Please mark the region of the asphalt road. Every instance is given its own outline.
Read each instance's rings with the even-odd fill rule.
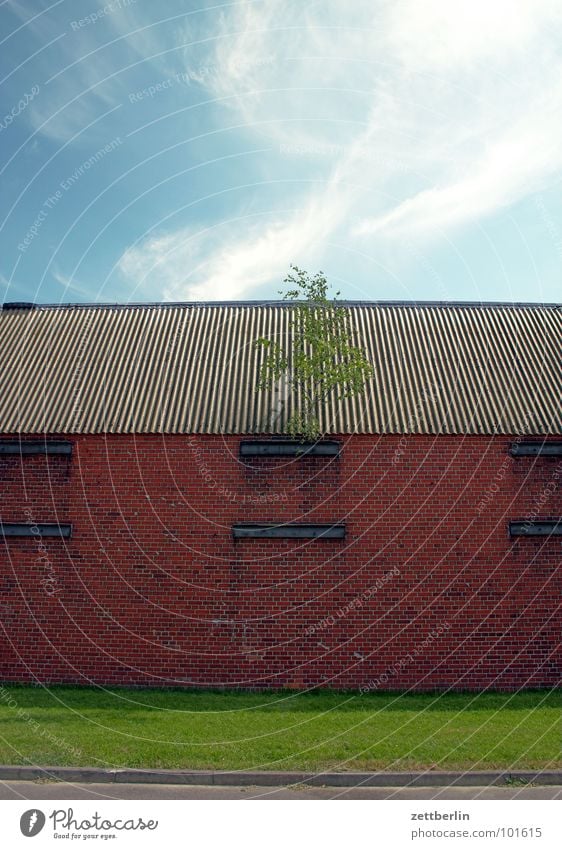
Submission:
[[[425,799],[458,800],[482,799],[487,800],[522,799],[536,799],[541,800],[562,799],[562,786],[471,787],[401,788],[330,788],[300,786],[286,787],[234,787],[131,784],[77,784],[41,781],[1,781],[0,786],[0,800],[26,799],[35,800],[68,799],[191,800],[283,800],[386,799],[421,800]]]

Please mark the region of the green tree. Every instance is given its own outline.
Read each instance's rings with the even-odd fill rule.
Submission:
[[[290,272],[283,282],[291,287],[284,294],[284,300],[291,302],[290,337],[286,347],[276,341],[264,338],[256,340],[256,346],[266,352],[259,373],[257,390],[273,390],[282,380],[294,398],[296,409],[287,422],[288,433],[303,440],[315,440],[323,434],[320,425],[320,409],[330,396],[335,401],[359,395],[374,372],[363,348],[357,345],[348,309],[337,304],[338,293],[331,299],[328,295],[328,285],[325,275],[320,271],[313,276],[295,266],[290,266]]]

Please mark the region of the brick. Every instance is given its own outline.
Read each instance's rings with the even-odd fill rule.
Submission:
[[[346,436],[340,458],[238,459],[239,436],[105,435],[62,436],[74,442],[74,457],[0,457],[3,521],[59,521],[73,523],[72,540],[45,539],[39,551],[36,539],[7,539],[0,556],[0,619],[4,633],[0,651],[0,676],[4,681],[165,686],[288,688],[316,687],[406,690],[552,687],[560,681],[560,539],[509,539],[507,521],[526,517],[540,504],[541,516],[562,516],[560,461],[555,458],[511,458],[508,437],[420,436]],[[231,527],[235,522],[346,522],[346,540],[232,540]]]

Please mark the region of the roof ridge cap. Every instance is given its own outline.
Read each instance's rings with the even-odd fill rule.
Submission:
[[[262,300],[246,300],[241,301],[131,302],[100,303],[92,302],[62,303],[8,302],[2,303],[2,311],[14,311],[92,309],[160,309],[183,308],[226,308],[277,307],[289,308],[296,303],[303,304],[308,301]],[[343,307],[363,307],[444,308],[488,309],[493,308],[538,309],[562,309],[562,303],[550,302],[453,301],[423,301],[375,300],[335,300],[336,304]]]

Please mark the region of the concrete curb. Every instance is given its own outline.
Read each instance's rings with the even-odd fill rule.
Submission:
[[[315,786],[356,787],[412,787],[461,786],[508,786],[513,784],[562,785],[562,770],[526,771],[494,771],[440,772],[436,771],[416,772],[351,772],[345,773],[206,771],[121,769],[113,770],[73,767],[0,766],[0,781],[28,781],[47,780],[71,783],[128,783],[215,786],[286,786],[300,784]]]

